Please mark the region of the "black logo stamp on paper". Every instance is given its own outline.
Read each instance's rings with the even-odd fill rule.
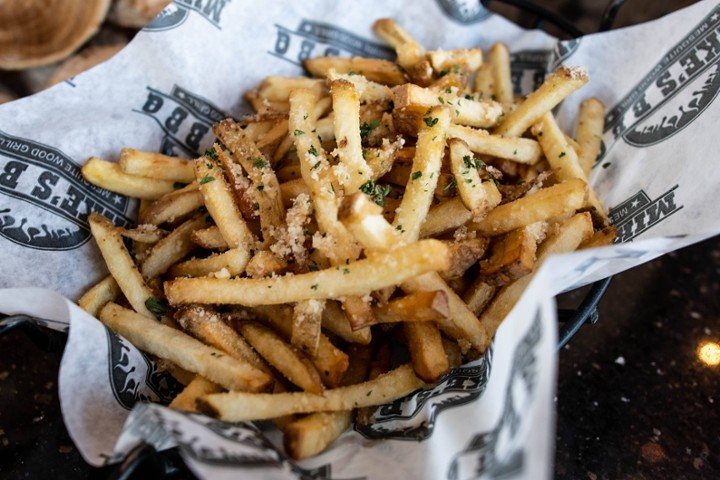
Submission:
[[[175,84],[170,93],[164,93],[149,86],[145,102],[140,109],[133,111],[146,115],[155,120],[165,133],[164,137],[159,148],[160,153],[173,156],[196,156],[210,146],[214,138],[211,127],[216,123],[230,116],[227,113],[207,100]]]
[[[395,56],[394,50],[387,46],[367,39],[331,24],[310,20],[302,20],[295,30],[276,24],[276,38],[274,46],[268,53],[294,64],[299,65],[305,60],[317,56],[360,56],[391,59]]]
[[[581,42],[581,38],[566,40],[557,42],[551,54],[550,61],[547,67],[549,67],[549,71],[554,71],[577,51]]]
[[[610,218],[613,224],[617,226],[618,231],[616,243],[628,242],[681,209],[682,205],[678,206],[675,201],[675,191],[679,186],[676,185],[656,199],[652,199],[642,190],[610,210]]]
[[[23,203],[18,206],[9,201],[0,207],[0,235],[17,244],[41,250],[70,250],[82,245],[91,237],[87,218],[91,212],[98,211],[119,225],[131,225],[126,213],[129,201],[122,196],[91,185],[83,179],[78,165],[68,156],[56,148],[29,139],[17,137],[0,131],[0,192]]]
[[[178,27],[183,24],[192,12],[196,12],[213,25],[220,30],[221,16],[224,8],[232,0],[175,0],[163,9],[149,24],[144,27],[144,31],[163,31]]]
[[[484,357],[474,365],[454,369],[446,375],[431,389],[418,391],[394,402],[380,407],[375,411],[370,425],[354,428],[363,436],[374,439],[389,438],[409,440],[424,440],[431,436],[438,416],[443,410],[468,403],[479,397],[486,388],[490,369],[492,352],[490,348]]]
[[[714,100],[720,88],[720,78],[718,70],[720,66],[720,6],[718,6],[679,42],[665,53],[661,61],[611,110],[606,114],[604,142],[608,151],[619,138],[630,144],[640,148],[659,143],[677,133],[697,119]]]
[[[547,72],[547,67],[553,53],[552,51],[544,50],[524,50],[511,53],[511,78],[513,85],[513,90],[516,95],[523,95],[535,90],[542,84]]]
[[[521,440],[517,437],[522,421],[523,411],[534,402],[538,371],[537,360],[538,354],[536,350],[542,336],[542,324],[540,318],[536,316],[530,328],[516,348],[514,354],[512,367],[505,394],[505,402],[501,418],[492,430],[475,434],[465,449],[455,455],[450,465],[447,476],[448,480],[457,480],[487,478],[506,478],[519,473],[523,470],[525,461],[525,451]]]
[[[158,371],[155,364],[123,338],[106,328],[108,339],[108,363],[110,384],[114,395],[119,405],[129,410],[139,401],[153,401],[168,404],[183,387],[168,373]]]
[[[437,0],[440,6],[447,16],[463,24],[470,24],[479,22],[488,17],[490,13],[480,2],[469,0]]]

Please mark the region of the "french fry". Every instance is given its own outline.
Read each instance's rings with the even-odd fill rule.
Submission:
[[[92,234],[96,241],[108,270],[135,311],[149,318],[155,318],[146,305],[149,300],[156,297],[147,285],[124,244],[123,240],[116,227],[105,217],[94,211],[88,218]]]
[[[375,312],[378,323],[416,322],[437,321],[445,318],[449,318],[450,314],[447,295],[444,291],[421,291],[412,293],[391,301],[384,305],[375,308]]]
[[[316,355],[309,357],[321,375],[324,384],[330,388],[339,385],[348,366],[348,355],[336,347],[325,335],[321,333],[319,339]],[[292,312],[289,306],[283,305],[265,305],[251,309],[253,314],[282,334],[286,341],[290,340],[292,333]]]
[[[216,311],[204,306],[195,305],[181,308],[177,311],[175,317],[176,321],[185,332],[211,346],[218,349],[239,360],[246,361],[258,369],[270,374],[271,372],[267,365],[243,337],[222,320],[221,316]]]
[[[488,238],[480,237],[478,238],[468,238],[450,242],[446,242],[450,250],[450,267],[446,270],[439,272],[441,277],[445,280],[456,279],[462,277],[468,269],[477,263],[485,254],[489,242]]]
[[[428,111],[418,135],[417,145],[412,167],[412,171],[400,205],[397,210],[393,225],[401,233],[401,241],[412,242],[418,239],[421,225],[428,212],[433,199],[433,192],[436,187],[446,143],[445,139],[450,120],[449,111],[443,107],[434,107]]]
[[[348,342],[366,345],[370,343],[372,338],[370,326],[357,329],[352,329],[347,316],[338,303],[333,301],[327,301],[322,316],[322,327]]]
[[[209,157],[202,157],[194,161],[195,175],[204,200],[205,206],[218,227],[228,246],[232,248],[247,247],[253,243],[253,237],[234,200],[227,181],[219,164]]]
[[[410,355],[413,368],[418,376],[423,380],[430,383],[435,382],[449,370],[449,362],[444,349],[441,336],[437,326],[431,322],[407,322],[403,324],[403,330]]]
[[[382,84],[390,86],[400,85],[406,82],[405,76],[400,68],[395,64],[387,60],[370,58],[356,57],[346,57],[326,56],[324,57],[315,57],[303,61],[303,66],[312,76],[322,78],[326,77],[330,69],[334,70],[338,73],[347,74],[356,73],[362,75],[369,80]]]
[[[354,385],[327,390],[321,395],[304,392],[292,392],[280,394],[249,394],[234,392],[206,395],[198,400],[200,410],[224,421],[234,422],[239,421],[269,419],[288,414],[299,413],[342,411],[360,407],[374,406],[391,402],[425,386],[424,382],[415,375],[411,365],[405,364],[373,380]]]
[[[199,209],[204,206],[204,199],[198,188],[197,182],[194,182],[181,189],[170,192],[162,196],[154,201],[143,210],[140,215],[140,223],[145,224],[160,225],[166,223],[175,223],[194,213]]]
[[[165,180],[128,174],[123,171],[119,164],[95,157],[90,157],[81,169],[82,175],[88,182],[105,189],[127,196],[144,199],[156,199],[175,189],[175,182],[171,180]]]
[[[295,460],[301,460],[317,454],[323,451],[338,437],[349,428],[352,423],[353,415],[352,409],[334,412],[318,412],[294,421],[285,426],[283,430],[283,447],[290,457]]]
[[[481,48],[462,48],[450,50],[436,50],[427,52],[427,56],[435,72],[440,73],[458,69],[462,69],[467,71],[474,72],[483,64],[483,53]]]
[[[211,275],[221,278],[228,278],[242,273],[245,269],[249,261],[250,257],[248,250],[241,248],[234,248],[220,253],[216,253],[204,258],[192,258],[173,265],[169,270],[170,276],[177,277],[203,277]]]
[[[479,278],[486,283],[495,286],[501,286],[507,284],[532,272],[535,264],[535,257],[537,245],[536,240],[528,227],[522,227],[512,231],[500,238],[494,243],[490,257],[481,263]]]
[[[186,334],[133,311],[110,302],[101,309],[99,319],[118,334],[124,337],[139,349],[169,360],[184,369],[201,375],[231,391],[235,390],[259,392],[267,390],[272,384],[272,377],[245,362],[241,362],[219,350],[208,346]]]
[[[433,89],[420,87],[414,84],[404,84],[393,89],[394,101],[393,119],[398,130],[413,136],[422,125],[428,109],[435,106],[446,106],[454,123],[467,126],[488,128],[496,126],[503,115],[503,110],[500,104],[491,100],[483,101],[467,99],[459,95],[455,89],[447,88],[439,93]]]
[[[314,79],[303,77],[291,77],[267,76],[260,84],[257,90],[257,94],[260,98],[267,99],[271,101],[288,101],[291,90],[301,88],[316,89],[320,95],[327,94],[327,89],[321,79]]]
[[[489,62],[492,66],[493,84],[494,90],[494,99],[500,103],[509,104],[514,104],[514,99],[513,86],[511,78],[510,59],[510,54],[506,45],[501,42],[497,42],[490,47],[488,54]]]
[[[467,144],[469,149],[476,153],[500,158],[523,164],[533,165],[539,161],[542,157],[542,150],[537,141],[529,138],[510,138],[491,135],[486,131],[458,125],[451,125],[448,132],[450,137],[461,139]]]
[[[170,304],[206,303],[211,304],[229,304],[250,306],[289,303],[308,299],[339,298],[346,295],[364,295],[374,290],[397,284],[426,272],[446,269],[449,265],[448,250],[444,244],[436,240],[429,239],[416,242],[388,253],[357,261],[343,268],[334,267],[314,272],[274,278],[253,279],[243,278],[228,279],[216,278],[178,278],[165,282],[165,292]],[[393,265],[394,269],[388,270],[386,265]]]
[[[462,295],[462,300],[466,303],[468,307],[476,316],[480,314],[490,302],[497,291],[497,287],[490,285],[482,280],[481,278],[476,278],[475,280]]]
[[[158,153],[144,151],[128,148],[122,148],[118,163],[123,172],[127,174],[166,180],[170,180],[175,182],[190,183],[194,181],[195,177],[193,172],[192,161],[169,156]]]
[[[519,137],[545,114],[550,111],[566,97],[589,81],[588,71],[581,67],[561,67],[548,76],[540,87],[531,93],[527,97],[517,108],[507,115],[499,126],[495,129],[494,133],[506,137]]]
[[[458,228],[466,224],[472,217],[472,212],[466,208],[460,197],[454,197],[430,208],[427,216],[421,226],[420,233],[420,238],[434,237],[450,230]]]
[[[96,317],[101,309],[106,303],[115,301],[121,293],[120,288],[113,276],[109,275],[86,291],[78,300],[78,304],[83,310]]]
[[[432,79],[432,68],[425,56],[425,49],[404,29],[393,20],[389,18],[384,18],[376,21],[373,25],[373,31],[391,45],[397,51],[397,64],[405,70],[413,81],[422,85],[426,85],[430,83]]]
[[[293,323],[291,339],[291,344],[312,356],[316,356],[319,345],[321,331],[322,315],[325,305],[325,300],[310,299],[295,303],[293,311]]]
[[[459,139],[449,139],[450,155],[450,167],[456,181],[458,193],[464,204],[471,212],[474,217],[479,217],[498,205],[502,199],[499,191],[493,181],[489,180],[483,182],[480,178],[477,167],[477,161],[465,142]]]
[[[391,89],[386,85],[371,81],[361,74],[352,73],[348,74],[338,72],[331,68],[327,74],[327,80],[331,82],[338,80],[343,80],[352,83],[361,102],[386,102],[391,101],[393,97]]]
[[[319,374],[308,358],[304,356],[301,352],[285,342],[270,329],[256,322],[244,322],[239,325],[239,329],[242,335],[265,360],[291,382],[307,392],[319,394],[323,392],[324,388]]]
[[[192,233],[197,230],[207,226],[207,222],[204,216],[199,215],[185,222],[174,230],[151,248],[141,265],[140,270],[144,278],[148,279],[159,276],[164,273],[172,266],[181,260],[194,250],[197,246],[191,240]]]
[[[480,221],[468,223],[468,228],[484,235],[494,236],[506,233],[512,230],[570,212],[574,212],[585,205],[588,189],[587,183],[579,179],[573,179],[565,182],[541,189],[534,193],[497,207],[490,212]]]
[[[562,223],[556,233],[548,237],[538,249],[537,258],[538,266],[551,255],[573,251],[584,241],[592,235],[593,229],[591,217],[588,213],[581,213],[574,216]],[[502,321],[514,306],[531,280],[533,275],[526,275],[501,289],[488,307],[479,318],[488,335],[492,337]]]
[[[612,245],[615,241],[617,237],[617,227],[614,225],[610,225],[598,231],[580,245],[579,249],[584,249]]]
[[[203,395],[222,392],[224,389],[220,386],[208,380],[200,375],[196,375],[193,379],[172,401],[167,407],[174,409],[191,412],[197,412],[196,400]]]
[[[191,241],[202,248],[210,250],[227,250],[228,246],[219,229],[216,225],[199,229],[192,232],[191,237]]]
[[[583,171],[586,177],[589,176],[591,169],[595,162],[601,149],[605,108],[602,102],[594,97],[592,97],[581,103],[578,118],[578,122],[576,132],[576,138],[580,151],[578,160]]]

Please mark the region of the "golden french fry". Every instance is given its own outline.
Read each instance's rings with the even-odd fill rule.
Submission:
[[[537,141],[529,138],[509,138],[496,135],[491,135],[486,131],[458,125],[450,125],[448,133],[450,137],[461,139],[467,144],[469,149],[478,154],[487,155],[504,159],[518,163],[533,165],[539,161],[542,157],[542,150]]]
[[[178,330],[164,325],[159,322],[110,302],[104,306],[100,312],[99,319],[118,334],[124,337],[139,349],[169,360],[184,369],[201,375],[229,390],[256,391],[264,391],[271,387],[273,380],[270,376],[246,362],[242,362],[217,349],[210,347]]]
[[[562,183],[540,189],[536,192],[522,197],[511,202],[500,205],[488,213],[481,221],[468,223],[468,228],[484,235],[494,236],[506,233],[512,230],[557,216],[576,211],[585,204],[588,192],[588,184],[581,179],[573,179]]]
[[[195,178],[191,160],[182,159],[165,155],[159,153],[143,151],[129,148],[122,148],[118,163],[123,172],[127,174],[166,180],[171,180],[175,182],[188,183],[192,183]]]
[[[192,233],[207,226],[207,222],[205,216],[199,215],[185,222],[174,230],[151,248],[141,265],[140,270],[144,278],[148,279],[159,276],[164,273],[172,266],[181,260],[193,251],[197,247],[191,240]]]
[[[233,248],[220,253],[216,253],[204,258],[192,258],[179,263],[174,264],[169,270],[170,276],[177,277],[203,277],[212,275],[217,278],[228,278],[240,274],[245,270],[250,258],[249,252],[244,248]]]
[[[325,300],[310,299],[298,302],[294,305],[293,314],[293,323],[291,339],[291,344],[312,356],[316,356],[319,345],[321,331],[322,315],[325,305]]]
[[[497,42],[490,47],[488,54],[489,62],[492,66],[493,84],[494,90],[494,99],[500,103],[509,104],[514,103],[514,97],[513,86],[511,78],[510,57],[509,51],[506,45],[501,42]]]
[[[106,303],[115,301],[121,293],[120,288],[113,276],[109,275],[86,291],[78,300],[78,305],[84,310],[96,318],[100,310]]]
[[[481,263],[479,278],[485,283],[496,286],[501,286],[507,284],[532,272],[535,265],[535,256],[537,247],[536,238],[528,227],[522,227],[512,231],[495,241],[492,248],[492,252],[489,258]]]
[[[400,68],[395,64],[387,60],[370,58],[356,57],[346,57],[326,56],[308,59],[303,61],[303,66],[312,76],[322,78],[326,77],[330,69],[334,69],[337,73],[350,74],[354,73],[362,75],[369,80],[389,86],[400,85],[406,82],[405,76]]]
[[[367,345],[371,342],[371,331],[370,327],[355,329],[351,328],[350,323],[346,314],[337,302],[333,301],[327,301],[322,316],[322,327],[348,342]]]
[[[375,308],[375,312],[378,323],[416,322],[435,321],[449,318],[450,313],[447,295],[443,290],[439,291],[418,291],[393,300],[384,305],[379,306]]]
[[[580,151],[579,158],[579,162],[586,176],[590,175],[590,171],[596,160],[601,148],[604,125],[604,118],[605,108],[602,102],[594,97],[592,97],[581,103],[578,118],[578,122],[576,132],[576,138]]]
[[[615,241],[617,237],[617,227],[614,225],[610,225],[598,231],[580,245],[579,249],[584,249],[612,245]]]
[[[573,251],[577,249],[580,244],[592,235],[593,227],[591,218],[588,213],[581,213],[574,216],[561,224],[556,232],[546,238],[539,248],[537,255],[537,264],[539,265],[551,255]],[[532,278],[532,275],[526,275],[501,289],[488,307],[481,315],[479,319],[486,331],[488,336],[492,337],[502,321],[506,317],[517,302]]]
[[[317,89],[319,94],[327,93],[323,80],[319,79],[314,79],[303,77],[291,77],[267,76],[260,84],[257,90],[257,95],[261,98],[273,101],[282,101],[287,102],[289,98],[291,90],[300,88]]]
[[[288,455],[295,460],[301,460],[317,454],[323,451],[338,437],[350,427],[353,417],[352,409],[334,412],[319,412],[294,421],[286,425],[283,430],[283,446]]]
[[[221,386],[208,380],[200,375],[196,375],[193,379],[172,401],[167,407],[174,409],[191,412],[197,412],[196,401],[200,397],[207,394],[215,393],[219,393],[225,390]]]
[[[248,362],[256,368],[270,374],[271,372],[267,365],[246,341],[235,330],[225,323],[217,312],[205,306],[194,305],[179,309],[175,316],[176,321],[185,332],[211,346],[218,349],[239,360]]]
[[[191,237],[191,241],[202,248],[210,250],[227,250],[228,246],[219,229],[216,225],[199,229],[192,232]]]
[[[527,97],[517,108],[507,115],[500,125],[495,129],[494,133],[507,137],[519,137],[545,114],[550,111],[566,97],[589,81],[588,71],[581,67],[561,67],[548,76],[540,87],[531,93]]]
[[[428,52],[427,56],[433,68],[437,73],[448,72],[456,70],[464,70],[474,72],[483,64],[483,53],[481,48],[462,48],[450,50],[436,50]]]
[[[121,168],[119,164],[94,157],[90,157],[81,169],[83,177],[89,182],[95,185],[120,194],[141,199],[156,199],[175,189],[175,182],[171,180],[166,180],[127,174]]]
[[[450,121],[449,111],[443,107],[434,107],[428,111],[418,135],[415,154],[413,161],[411,174],[400,205],[397,210],[393,225],[400,233],[402,242],[412,242],[418,239],[422,223],[429,210],[433,200],[433,193],[437,183],[440,171],[446,143],[446,134]]]
[[[425,49],[404,29],[392,19],[388,18],[384,18],[376,21],[373,25],[373,31],[379,36],[389,43],[396,51],[398,65],[404,69],[413,81],[423,85],[429,84],[432,80],[432,68],[425,56]]]
[[[321,395],[304,392],[293,392],[278,394],[246,394],[239,392],[232,392],[207,395],[198,400],[200,410],[224,421],[240,421],[269,419],[288,414],[301,413],[340,411],[361,407],[380,405],[391,402],[425,386],[424,382],[416,376],[411,366],[406,364],[378,377],[373,380],[354,385],[327,390]]]
[[[145,208],[140,215],[140,223],[145,224],[160,225],[166,223],[175,223],[198,211],[204,204],[203,197],[199,190],[196,181],[189,185],[178,190],[167,193],[154,201]]]

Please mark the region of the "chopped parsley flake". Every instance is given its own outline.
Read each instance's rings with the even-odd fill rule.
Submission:
[[[386,185],[376,184],[374,180],[369,180],[360,186],[360,191],[370,196],[375,203],[380,206],[384,206],[384,199],[391,191],[390,185]]]
[[[294,135],[297,136],[305,135],[304,134],[305,132],[301,130],[297,129],[294,131]]]
[[[425,117],[423,120],[428,127],[432,127],[436,125],[438,123],[439,119],[434,117]]]
[[[219,160],[217,153],[214,149],[207,149],[204,154],[205,156],[217,161],[218,160]]]
[[[416,171],[411,174],[411,178],[412,180],[416,180],[420,178],[422,176],[422,172],[420,171]]]
[[[201,185],[214,181],[215,179],[214,177],[206,174],[201,180],[200,178],[199,184]]]
[[[567,154],[563,151],[559,154],[558,158],[561,158],[565,156]]]
[[[157,320],[160,320],[163,315],[167,312],[168,306],[166,300],[161,298],[155,297],[149,297],[145,302],[146,308],[155,316]]]
[[[314,164],[311,168],[311,170],[314,170],[320,167],[321,163],[321,161],[318,161],[318,162]]]
[[[444,188],[445,191],[449,190],[456,187],[457,186],[457,182],[455,178],[453,177],[452,177],[449,182]]]
[[[308,153],[314,156],[317,156],[318,154],[318,153],[314,145],[312,145],[308,151]]]
[[[314,284],[309,287],[313,290],[317,290],[318,288],[318,284]]]
[[[256,157],[252,159],[253,161],[253,166],[257,168],[264,168],[268,165],[265,159],[261,157]]]
[[[380,125],[380,121],[378,119],[374,119],[369,122],[363,122],[360,126],[360,134],[362,138],[366,137],[375,129]]]

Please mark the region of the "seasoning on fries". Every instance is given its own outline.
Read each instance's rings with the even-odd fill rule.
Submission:
[[[559,129],[551,110],[590,79],[582,67],[561,67],[524,99],[513,92],[507,46],[497,43],[484,52],[479,48],[428,51],[392,19],[378,19],[373,30],[397,51],[397,63],[377,59],[321,57],[304,62],[310,78],[269,76],[254,90],[243,94],[256,113],[238,120],[225,119],[213,127],[218,141],[198,159],[182,159],[124,148],[117,163],[92,157],[82,169],[90,183],[142,200],[137,229],[122,229],[95,212],[88,220],[110,274],[81,298],[79,304],[118,333],[182,373],[187,386],[170,407],[204,412],[227,421],[272,419],[284,433],[284,445],[291,458],[300,459],[322,452],[355,421],[362,424],[372,421],[373,408],[439,381],[449,370],[484,353],[500,324],[516,303],[540,264],[550,255],[614,242],[615,231],[587,177],[600,149],[603,107],[596,98],[583,102],[575,140]],[[394,365],[392,351],[406,351],[407,363]]]

